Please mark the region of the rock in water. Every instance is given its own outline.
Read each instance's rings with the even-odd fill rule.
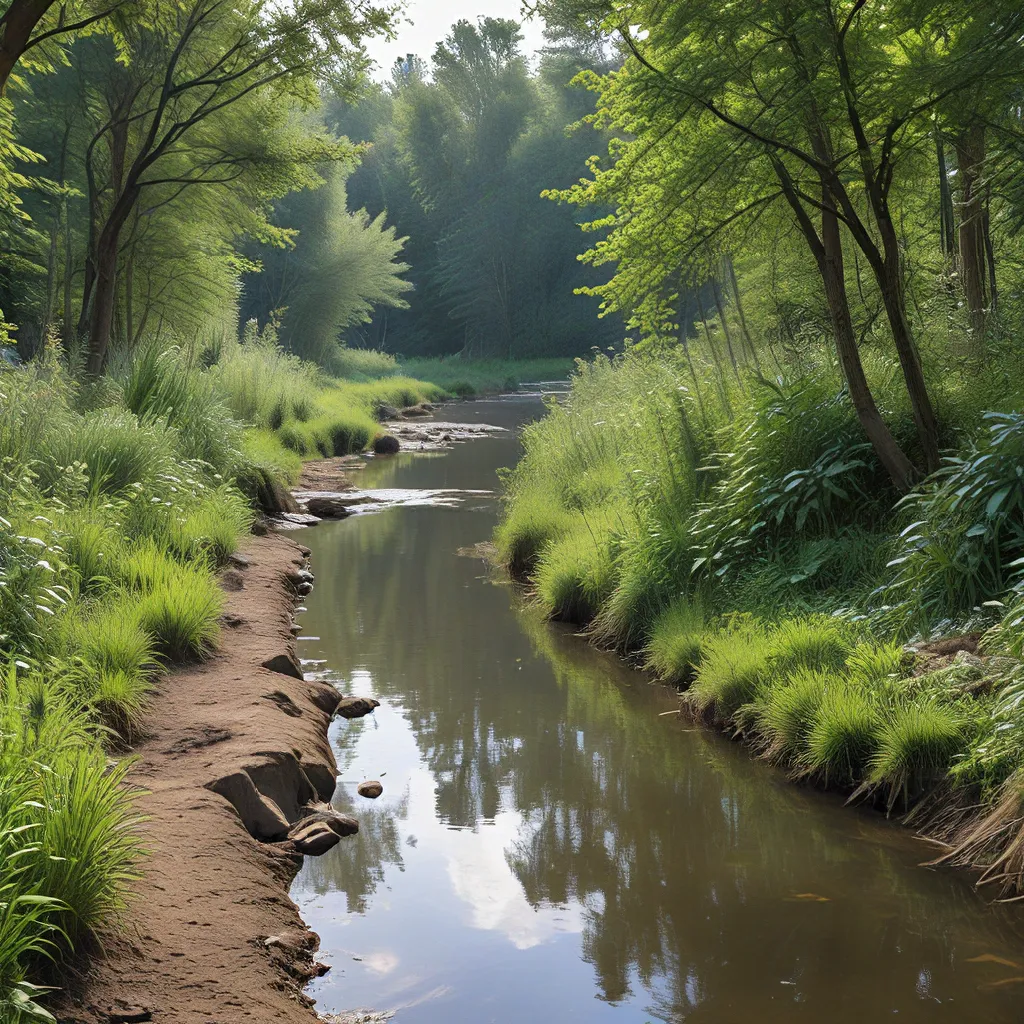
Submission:
[[[376,799],[382,795],[383,791],[383,787],[381,783],[376,780],[362,782],[357,788],[358,794],[364,797],[372,799]]]
[[[391,455],[398,454],[400,450],[400,443],[398,439],[392,435],[385,434],[376,438],[373,443],[373,450],[376,455]]]
[[[380,706],[380,702],[372,698],[358,697],[342,697],[337,707],[335,714],[346,719],[354,719],[363,717],[371,713]]]
[[[297,827],[289,833],[289,837],[296,852],[306,856],[320,856],[327,852],[340,842],[341,836],[326,824],[318,821],[304,827]]]
[[[323,519],[332,518],[337,519],[349,517],[353,513],[343,499],[338,497],[317,497],[309,499],[307,506],[308,510],[311,514]]]
[[[381,404],[377,410],[377,418],[379,422],[383,422],[396,419],[399,414],[399,410],[393,406],[385,404]]]
[[[342,838],[357,834],[359,830],[359,824],[357,820],[347,815],[342,814],[331,809],[314,811],[302,818],[299,822],[292,826],[291,831],[293,833],[316,824],[322,824],[328,827]]]

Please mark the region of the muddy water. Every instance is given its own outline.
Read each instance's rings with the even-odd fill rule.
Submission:
[[[383,705],[370,720],[336,724],[333,736],[341,772],[336,805],[361,819],[362,833],[319,860],[308,860],[292,891],[333,969],[310,990],[325,1014],[361,1009],[396,1012],[396,1024],[622,1022],[869,1024],[884,1020],[973,1024],[1024,1020],[1024,910],[986,907],[965,876],[919,868],[931,850],[872,814],[844,809],[838,800],[792,787],[731,743],[658,713],[676,706],[670,694],[556,626],[544,623],[468,549],[489,538],[498,513],[495,499],[475,494],[457,508],[408,507],[323,525],[301,538],[313,548],[317,586],[302,617],[301,657],[317,661],[349,693],[374,695]],[[488,489],[495,485],[495,471],[518,457],[515,434],[467,443],[444,455],[404,456],[372,466],[359,481],[365,487]],[[519,402],[463,405],[445,417],[514,426],[539,414],[539,403]],[[357,783],[380,777],[386,792],[376,803],[356,796]]]

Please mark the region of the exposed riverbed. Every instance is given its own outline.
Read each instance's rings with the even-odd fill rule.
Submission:
[[[735,744],[662,712],[677,707],[675,696],[557,625],[545,623],[471,552],[493,532],[499,509],[495,495],[468,492],[443,507],[410,503],[305,531],[318,583],[300,617],[299,656],[351,693],[376,697],[382,705],[371,719],[331,726],[341,774],[335,805],[360,819],[362,832],[319,859],[308,859],[291,892],[333,969],[309,990],[325,1014],[360,1009],[396,1011],[395,1024],[621,1022],[868,1024],[882,1020],[1007,1024],[1024,1018],[1024,910],[987,906],[965,874],[921,869],[932,849],[871,812],[846,809],[837,798],[794,787]],[[543,412],[538,401],[477,402],[444,410],[444,419],[507,426],[512,432],[458,445],[451,451],[380,459],[358,476],[361,489],[487,491],[497,488],[496,470],[517,461],[516,427]],[[385,794],[375,802],[355,795],[358,782],[380,778]]]

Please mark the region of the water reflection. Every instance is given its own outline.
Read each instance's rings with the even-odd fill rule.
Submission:
[[[461,509],[403,509],[326,526],[308,534],[319,576],[303,629],[323,640],[305,645],[303,657],[324,658],[350,691],[369,692],[384,703],[373,719],[337,725],[333,737],[343,775],[336,803],[362,821],[361,836],[305,867],[293,891],[335,968],[312,992],[324,1010],[400,1008],[398,1024],[449,1021],[690,1021],[866,1022],[892,1016],[911,1021],[1008,1022],[1019,1018],[1024,970],[977,958],[988,953],[1024,966],[1024,947],[1014,912],[985,909],[964,878],[918,869],[928,850],[870,815],[852,813],[828,798],[796,790],[728,743],[657,713],[675,705],[664,691],[558,628],[543,622],[479,562],[455,553],[489,537],[497,510],[483,498]],[[440,459],[399,459],[367,469],[360,486],[489,488],[495,468],[516,458],[512,436],[467,444]],[[522,416],[522,407],[478,404],[465,415],[488,422]],[[354,795],[363,778],[382,778],[386,793],[376,804]]]

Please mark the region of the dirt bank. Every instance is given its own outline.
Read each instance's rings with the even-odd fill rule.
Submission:
[[[227,604],[221,649],[208,663],[170,674],[161,681],[149,714],[150,735],[136,747],[132,781],[149,792],[138,801],[149,855],[121,931],[102,938],[106,953],[91,961],[84,981],[70,988],[56,1013],[67,1024],[149,1020],[163,1024],[305,1024],[317,1020],[300,988],[315,972],[316,937],[305,928],[287,890],[301,862],[287,840],[261,841],[251,831],[268,839],[283,815],[283,828],[330,799],[337,769],[326,733],[340,695],[330,685],[302,680],[293,660],[291,627],[297,573],[305,564],[300,547],[286,538],[253,538],[244,549],[244,563],[224,574]]]

